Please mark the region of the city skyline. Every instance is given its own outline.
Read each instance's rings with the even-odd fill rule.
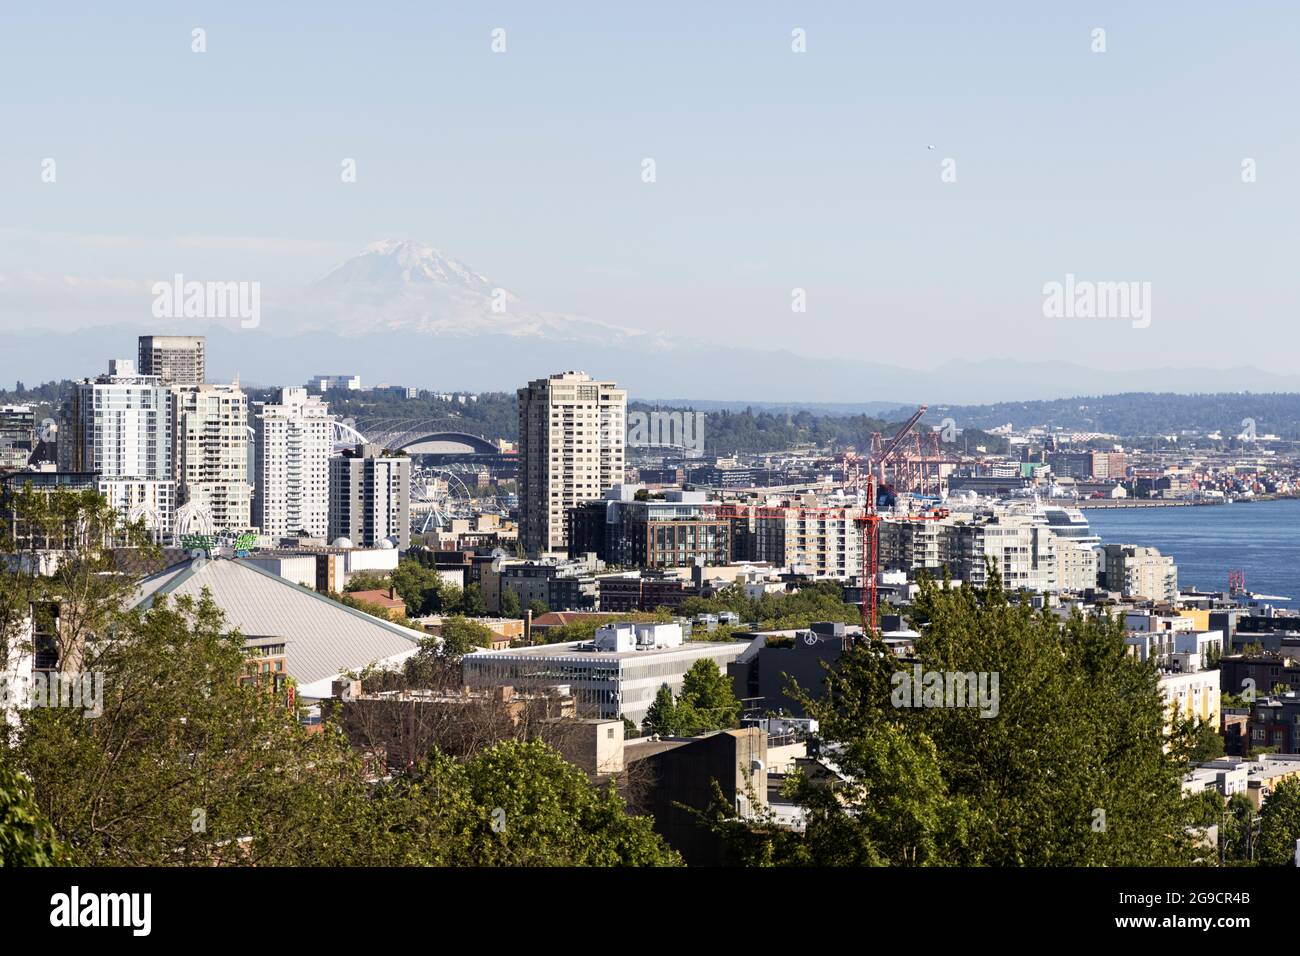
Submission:
[[[0,868],[33,867],[14,883],[6,939],[23,940],[28,925],[179,937],[253,899],[270,933],[296,911],[399,914],[430,894],[396,870],[484,869],[486,912],[528,915],[539,872],[600,867],[602,884],[564,900],[601,919],[684,886],[670,875],[613,897],[635,868],[836,869],[915,932],[969,938],[1005,909],[1019,934],[1051,939],[1092,927],[1293,930],[1282,871],[1300,867],[1300,405],[1294,113],[1300,10],[1260,0],[1234,5],[830,2],[378,4],[137,3],[121,8],[74,3],[8,13],[0,39],[0,805]],[[305,874],[266,894],[247,884],[286,867]],[[951,869],[977,872],[986,892],[952,894]],[[891,866],[910,872],[904,891],[871,880]],[[735,903],[773,895],[741,877]]]

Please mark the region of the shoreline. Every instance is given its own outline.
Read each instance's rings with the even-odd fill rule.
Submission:
[[[1223,506],[1230,503],[1225,500],[1146,499],[1093,499],[1051,498],[1042,500],[1046,503],[1056,506],[1073,507],[1081,510],[1092,509],[1146,508]],[[1246,498],[1232,499],[1232,504],[1244,504],[1275,501],[1298,500],[1295,495],[1258,495]]]

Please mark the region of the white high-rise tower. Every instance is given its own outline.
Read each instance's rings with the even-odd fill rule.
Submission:
[[[243,530],[251,526],[251,486],[248,473],[247,397],[236,382],[232,384],[209,384],[172,389],[175,435],[173,449],[179,503],[207,513],[214,529]]]
[[[254,497],[252,511],[253,523],[265,534],[273,536],[295,535],[301,533],[324,539],[328,533],[329,510],[329,462],[333,444],[333,419],[326,404],[300,387],[281,388],[279,403],[255,403],[253,416],[254,438]]]
[[[98,473],[97,488],[129,520],[143,519],[146,529],[159,534],[171,533],[175,499],[172,452],[173,417],[170,392],[158,376],[138,374],[131,359],[111,360],[108,374],[78,383],[62,409],[58,440],[59,471]]]

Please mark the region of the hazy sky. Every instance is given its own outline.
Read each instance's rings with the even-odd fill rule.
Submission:
[[[212,279],[259,279],[271,294],[311,281],[370,241],[390,236],[428,242],[545,308],[666,332],[928,368],[953,358],[1057,357],[1101,368],[1242,364],[1293,372],[1300,339],[1300,145],[1300,5],[1277,3],[813,2],[343,3],[326,0],[284,8],[225,0],[212,3],[8,4],[0,24],[0,331],[118,316],[123,291],[180,272]],[[1088,280],[1150,282],[1152,322],[1043,317],[1043,285],[1070,274]],[[790,312],[794,287],[807,289],[807,314]],[[344,158],[357,160],[357,183],[339,182]],[[207,53],[191,52],[193,28],[206,29]],[[505,29],[506,53],[491,52],[493,28]],[[806,53],[791,51],[793,29],[806,30]],[[104,306],[72,314],[69,295]],[[45,158],[56,160],[56,183],[40,181]],[[655,159],[657,181],[642,182],[642,159]],[[1258,181],[1242,183],[1244,159],[1255,160]],[[955,160],[956,182],[941,181],[943,160]],[[1095,27],[1105,29],[1105,53],[1093,52]]]

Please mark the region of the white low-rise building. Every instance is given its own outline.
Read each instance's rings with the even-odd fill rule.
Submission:
[[[623,716],[640,725],[661,686],[666,684],[675,694],[680,693],[687,670],[699,659],[711,659],[721,672],[748,648],[750,641],[718,642],[680,642],[680,625],[651,625],[677,629],[678,644],[629,646],[628,633],[605,628],[607,649],[600,647],[600,640],[471,653],[462,659],[463,679],[469,687],[511,686],[525,688],[566,685],[575,697],[580,716],[611,718]],[[668,631],[662,631],[653,640],[672,640]]]

